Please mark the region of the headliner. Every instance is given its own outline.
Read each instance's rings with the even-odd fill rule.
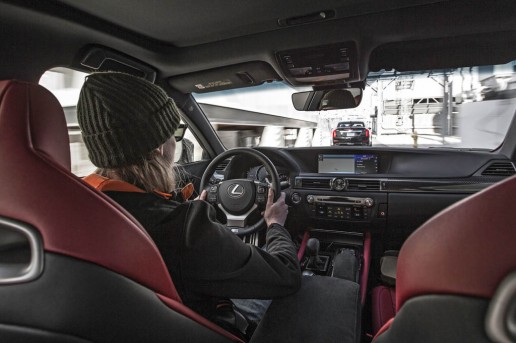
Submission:
[[[225,1],[201,0],[156,0],[152,1],[130,0],[56,0],[72,7],[136,33],[161,42],[179,47],[188,46],[223,40],[240,36],[276,30],[284,28],[279,22],[287,18],[302,16],[330,9],[335,11],[335,19],[343,18],[432,3],[441,2],[446,0],[393,0],[385,1],[363,0],[263,0],[257,1],[247,0]]]
[[[56,66],[70,66],[80,69],[79,59],[85,48],[93,46],[107,47],[140,61],[156,70],[159,79],[180,77],[186,74],[254,61],[267,62],[280,77],[284,76],[276,58],[276,52],[348,41],[355,41],[358,47],[360,75],[363,79],[370,70],[377,71],[382,69],[419,70],[473,65],[506,63],[516,58],[514,47],[516,43],[516,0],[333,0],[263,0],[259,1],[163,0],[146,1],[134,0],[1,0],[0,5],[0,19],[2,44],[0,74],[4,78],[16,78],[36,81],[44,71]],[[284,25],[284,19],[316,12],[320,10],[333,10],[336,16],[323,21],[289,26]]]

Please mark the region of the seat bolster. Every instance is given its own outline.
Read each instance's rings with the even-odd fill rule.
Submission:
[[[372,294],[372,314],[373,334],[376,334],[388,321],[394,317],[395,313],[395,288],[384,286],[378,286],[373,289]]]

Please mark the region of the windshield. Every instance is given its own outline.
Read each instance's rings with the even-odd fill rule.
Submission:
[[[365,127],[365,124],[362,122],[340,122],[337,126],[337,128],[355,127],[359,127],[361,128]]]
[[[301,112],[294,109],[291,99],[292,93],[311,89],[296,89],[280,82],[270,83],[255,87],[194,95],[227,148],[261,146],[289,147],[338,145],[343,146],[357,145],[425,148],[445,147],[493,150],[501,144],[516,110],[516,61],[502,65],[399,73],[394,71],[369,73],[361,104],[357,108],[314,112]],[[354,128],[346,131],[346,126]]]

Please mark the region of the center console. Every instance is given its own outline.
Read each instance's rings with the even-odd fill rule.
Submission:
[[[323,250],[320,250],[321,246],[319,239],[315,238],[309,238],[307,242],[304,255],[300,263],[303,270],[303,274],[308,276],[319,275],[335,277],[359,283],[362,257],[361,251],[358,247],[354,247],[350,245],[337,244],[334,242],[328,243],[324,242]]]
[[[295,177],[291,197],[291,201],[300,216],[309,218],[309,226],[313,228],[320,228],[326,230],[360,232],[384,228],[387,214],[387,194],[381,191],[380,179],[369,177],[377,174],[379,170],[379,155],[369,153],[365,154],[333,153],[321,153],[316,156],[317,174],[306,174]]]
[[[323,276],[348,280],[356,283],[360,289],[360,303],[364,302],[365,298],[370,259],[370,237],[372,233],[384,230],[387,224],[388,194],[380,190],[378,180],[353,174],[349,176],[342,172],[331,174],[327,173],[315,175],[306,174],[295,177],[294,186],[290,194],[293,205],[289,211],[295,211],[294,217],[303,218],[303,223],[292,223],[292,227],[303,227],[307,229],[305,247],[302,258],[300,262],[304,275]],[[348,156],[350,161],[346,170],[350,171],[375,170],[375,156]],[[331,168],[332,163],[325,163],[322,168]],[[339,163],[342,169],[344,164]]]
[[[303,270],[300,290],[291,295],[273,300],[264,317],[260,322],[252,338],[253,342],[361,342],[362,292],[360,286],[361,250],[343,242],[337,242],[329,243],[321,234],[320,238],[308,238],[312,235],[318,235],[316,231],[305,232],[301,253],[305,253],[300,262]],[[360,242],[361,238],[357,236],[356,243]]]
[[[303,272],[300,290],[294,294],[286,297],[273,300],[270,306],[255,332],[252,342],[361,342],[361,319],[364,293],[360,285],[364,283],[363,274],[365,256],[364,234],[358,232],[354,234],[349,232],[328,230],[319,228],[313,228],[305,232],[300,251],[301,258],[300,262]],[[278,337],[278,332],[283,335]]]

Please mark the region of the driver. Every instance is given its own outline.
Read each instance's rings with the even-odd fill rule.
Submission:
[[[300,286],[301,275],[295,247],[288,231],[283,227],[288,213],[284,193],[274,202],[274,191],[269,191],[264,217],[267,225],[266,238],[267,251],[245,243],[217,221],[215,209],[205,201],[206,190],[196,200],[181,202],[172,200],[175,186],[173,167],[175,148],[174,133],[180,122],[179,109],[161,88],[141,78],[122,73],[105,72],[88,75],[81,91],[77,109],[78,120],[90,159],[98,168],[86,181],[116,201],[139,221],[155,242],[164,260],[185,305],[206,317],[231,330],[219,317],[230,316],[231,325],[236,326],[239,332],[246,331],[240,312],[226,299],[267,299],[285,296],[297,291]],[[254,306],[240,306],[253,319],[259,319],[263,313]]]

